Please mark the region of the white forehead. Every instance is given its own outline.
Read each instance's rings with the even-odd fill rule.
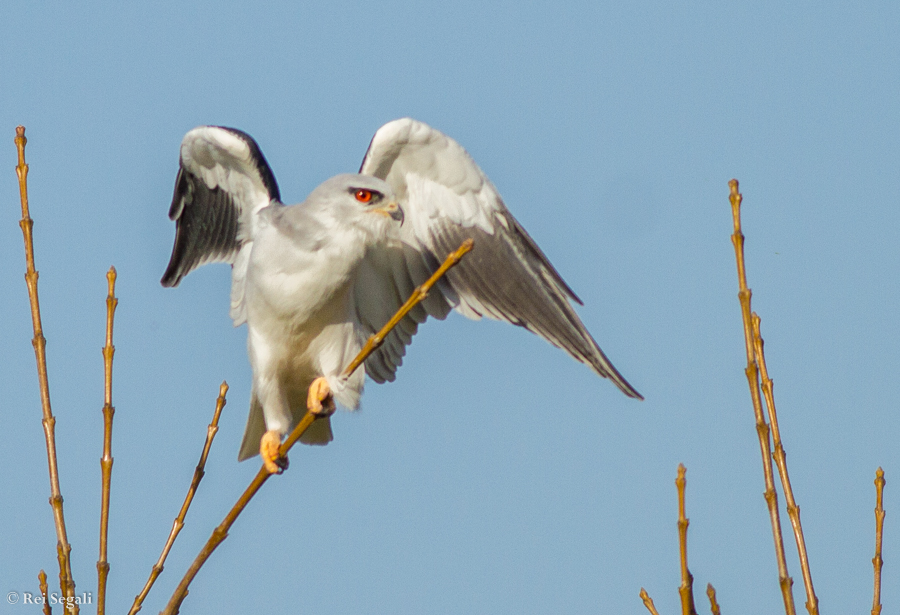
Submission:
[[[389,199],[394,199],[393,191],[388,183],[382,180],[371,176],[356,174],[341,174],[331,178],[320,185],[312,194],[316,196],[327,196],[351,192],[361,189],[365,189],[379,192]]]

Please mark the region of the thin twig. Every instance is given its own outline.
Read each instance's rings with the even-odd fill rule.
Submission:
[[[880,615],[882,609],[881,600],[881,576],[883,563],[882,554],[883,525],[885,514],[883,506],[883,490],[885,486],[884,471],[880,466],[876,472],[876,478],[874,482],[876,487],[876,506],[875,510],[876,524],[876,541],[875,556],[872,561],[874,569],[874,593],[872,615]]]
[[[369,355],[381,346],[385,338],[390,332],[406,315],[414,306],[426,298],[431,288],[447,271],[458,263],[472,248],[474,244],[473,239],[466,239],[457,250],[449,255],[435,273],[424,283],[416,288],[405,303],[379,332],[369,338],[362,350],[346,368],[341,375],[342,379],[348,379]]]
[[[229,529],[247,505],[272,474],[263,465],[221,523],[216,528],[182,579],[161,615],[174,615],[178,613],[181,604],[187,595],[189,586],[193,579],[218,545],[227,538]],[[457,250],[449,255],[438,270],[423,284],[415,289],[411,296],[381,330],[370,338],[355,358],[341,374],[341,378],[348,378],[380,345],[393,328],[413,307],[426,298],[429,290],[447,271],[458,263],[473,247],[473,240],[467,239]],[[279,448],[278,457],[285,457],[292,447],[315,420],[323,415],[307,412]]]
[[[652,615],[659,615],[657,610],[652,599],[643,587],[640,591],[640,596],[642,600],[644,605],[651,614]]]
[[[764,341],[760,332],[760,318],[755,312],[751,314],[754,343],[754,352],[760,373],[764,398],[768,413],[774,447],[773,457],[778,470],[786,502],[786,507],[796,541],[803,579],[807,594],[806,608],[811,615],[818,615],[818,600],[815,594],[800,516],[800,509],[795,500],[788,472],[785,451],[781,440],[773,391],[774,385],[768,374],[764,351]]]
[[[205,473],[205,466],[212,442],[218,430],[218,424],[221,412],[226,403],[227,383],[223,381],[220,387],[213,418],[208,427],[205,443],[198,464],[195,469],[189,489],[181,508],[175,520],[164,548],[157,562],[152,568],[151,573],[140,594],[136,597],[128,615],[134,615],[141,610],[143,602],[159,576],[163,571],[166,559],[178,535],[183,528],[186,515],[199,485]]]
[[[65,573],[67,561],[66,552],[59,540],[57,543],[57,556],[59,567],[60,567],[59,580],[61,595],[65,596],[68,585],[67,581],[67,577]]]
[[[263,465],[222,522],[216,527],[211,536],[185,574],[161,615],[174,615],[178,613],[182,602],[188,593],[188,588],[193,579],[211,554],[228,535],[228,530],[249,502],[271,475]],[[318,415],[307,412],[293,432],[299,431],[301,436],[312,423]]]
[[[682,581],[679,590],[683,615],[697,615],[695,608],[692,586],[693,578],[688,568],[687,557],[687,532],[689,521],[685,515],[685,503],[686,469],[683,464],[679,464],[676,482],[678,494],[678,503],[679,513],[678,522],[681,574]]]
[[[34,262],[33,233],[33,222],[29,214],[27,184],[28,166],[25,162],[25,146],[27,142],[24,126],[17,126],[15,140],[18,156],[18,163],[16,168],[19,184],[22,215],[20,226],[23,233],[26,259],[26,272],[25,277],[29,296],[34,335],[32,343],[35,351],[42,409],[42,422],[46,443],[51,492],[50,503],[53,511],[57,540],[57,552],[60,565],[60,579],[63,595],[74,598],[75,588],[70,562],[71,546],[68,541],[63,510],[63,499],[60,491],[55,436],[55,419],[51,409],[46,359],[46,341],[43,335],[37,286],[38,276]],[[78,610],[77,604],[74,610],[76,615]]]
[[[755,358],[750,306],[752,293],[747,286],[743,247],[744,237],[741,231],[740,216],[740,208],[742,197],[738,190],[739,184],[735,178],[729,181],[734,230],[731,237],[735,252],[739,285],[739,297],[741,308],[747,358],[747,367],[745,371],[749,386],[759,440],[765,481],[765,497],[768,507],[774,539],[780,586],[782,591],[786,614],[795,615],[795,606],[791,589],[793,582],[788,573],[773,474],[769,430],[763,414],[757,365]]]
[[[706,592],[710,602],[710,606],[712,615],[721,615],[720,609],[716,597],[716,592],[714,588],[711,584],[708,584]]]
[[[114,316],[118,301],[115,296],[116,269],[111,266],[106,276],[108,283],[106,337],[106,342],[102,352],[104,363],[104,404],[103,408],[104,432],[103,455],[101,459],[102,491],[101,496],[100,539],[99,558],[97,564],[98,576],[97,615],[105,615],[106,597],[106,589],[109,567],[107,556],[107,547],[111,478],[113,461],[111,449],[113,418],[115,410],[112,404],[112,371],[115,348],[112,344]]]
[[[52,615],[52,609],[48,599],[48,591],[47,576],[44,570],[40,570],[38,577],[39,579],[39,587],[42,597],[43,606],[42,609],[43,615]]]

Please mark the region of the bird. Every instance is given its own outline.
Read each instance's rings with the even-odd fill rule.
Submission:
[[[300,440],[307,444],[326,444],[333,439],[330,418],[337,404],[351,410],[358,408],[366,376],[377,383],[392,382],[417,329],[429,316],[442,320],[454,309],[469,318],[506,321],[535,333],[615,384],[629,398],[644,399],[613,366],[575,312],[572,303],[583,304],[524,228],[511,214],[493,184],[460,143],[422,122],[406,117],[383,124],[373,136],[357,174],[335,175],[314,189],[301,204],[283,205],[275,177],[256,141],[240,129],[201,125],[184,135],[169,218],[177,223],[173,250],[161,284],[174,288],[191,270],[210,262],[231,263],[230,315],[235,327],[247,323],[249,360],[252,371],[250,410],[238,457],[240,462],[259,453],[268,472],[280,472],[287,464],[277,451],[284,436],[309,412],[319,416]],[[349,379],[340,374],[372,334],[379,330],[422,282],[466,239],[474,240],[474,247],[387,336],[382,344]]]

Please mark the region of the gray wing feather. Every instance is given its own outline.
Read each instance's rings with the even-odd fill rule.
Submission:
[[[168,287],[177,286],[183,277],[200,265],[210,262],[231,262],[242,244],[237,240],[239,212],[231,196],[219,187],[211,189],[184,167],[180,167],[176,181],[175,191],[169,217],[176,222],[176,237],[170,261],[161,281],[162,285]]]
[[[600,375],[611,379],[627,396],[641,398],[640,394],[621,376],[596,343],[575,312],[570,301],[581,302],[526,231],[510,213],[492,184],[464,149],[452,139],[422,123],[406,118],[386,124],[375,134],[359,171],[390,182],[405,212],[405,222],[401,228],[402,252],[392,248],[394,256],[401,252],[405,264],[378,256],[382,267],[371,269],[372,279],[363,284],[367,288],[386,283],[401,291],[390,306],[380,306],[376,317],[371,306],[357,302],[357,309],[373,330],[376,321],[383,324],[407,297],[406,290],[424,281],[450,252],[456,250],[464,239],[474,238],[474,248],[428,296],[432,303],[423,306],[426,313],[443,319],[451,306],[470,318],[490,317],[523,327],[561,348]],[[371,360],[372,375],[377,381],[391,380],[411,336],[409,330],[393,335]],[[420,313],[406,318],[416,324],[424,321]]]
[[[429,275],[424,267],[411,267],[417,274],[411,274],[404,252],[405,246],[394,245],[371,251],[360,266],[354,286],[354,303],[357,308],[357,320],[362,326],[365,337],[378,331],[394,314],[412,293],[416,286],[414,275],[422,276],[423,282]],[[410,344],[420,325],[430,315],[440,318],[445,318],[451,308],[441,293],[431,293],[426,300],[414,308],[388,335],[380,348],[368,358],[365,365],[367,374],[377,382],[394,381],[397,367],[401,366],[406,346]]]
[[[254,234],[255,215],[260,209],[280,200],[278,186],[268,164],[255,141],[249,135],[236,129],[212,126],[202,126],[189,131],[182,141],[179,167],[169,217],[176,222],[176,235],[172,255],[161,282],[166,287],[177,286],[190,271],[206,263],[225,262],[232,264],[232,298],[231,315],[237,325],[244,321],[243,292],[247,261]]]

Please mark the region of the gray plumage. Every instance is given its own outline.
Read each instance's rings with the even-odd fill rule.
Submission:
[[[382,347],[365,362],[365,373],[377,382],[392,381],[417,328],[429,315],[443,320],[452,308],[469,317],[501,319],[534,332],[615,383],[629,397],[641,396],[614,368],[575,313],[570,301],[581,302],[528,234],[507,209],[494,186],[460,145],[428,125],[406,118],[385,124],[374,136],[357,175],[340,175],[320,185],[301,205],[283,206],[275,179],[256,143],[246,133],[221,127],[199,127],[185,135],[170,217],[177,222],[176,241],[162,284],[173,287],[192,269],[206,262],[224,261],[232,264],[231,315],[236,325],[248,323],[248,348],[254,375],[251,411],[239,458],[255,455],[261,434],[267,429],[287,433],[306,412],[305,390],[315,377],[325,377],[337,401],[350,409],[357,407],[364,380],[361,370],[344,383],[339,374],[371,334],[379,330],[418,286],[467,238],[474,239],[475,247],[390,334]],[[332,439],[328,421],[316,421],[318,433],[307,434],[308,443],[324,443]],[[375,202],[360,202],[360,189],[372,193]]]

